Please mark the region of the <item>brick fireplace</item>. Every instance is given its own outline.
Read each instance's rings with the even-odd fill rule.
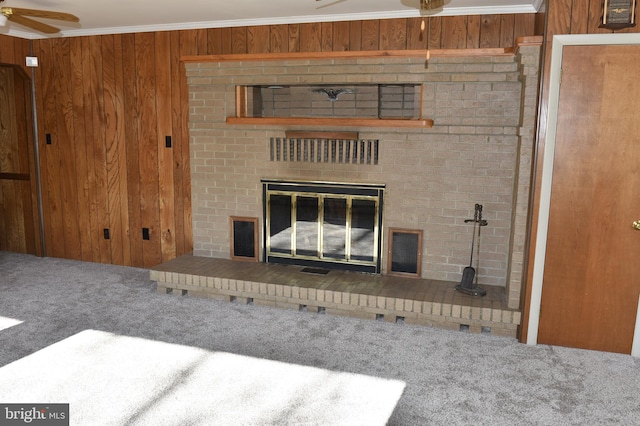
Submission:
[[[384,213],[379,229],[379,273],[386,274],[387,230],[393,228],[422,231],[420,277],[459,283],[464,266],[468,265],[472,229],[464,220],[473,217],[474,205],[481,202],[488,225],[482,229],[478,274],[480,285],[504,287],[509,309],[519,309],[536,105],[540,45],[524,43],[513,51],[487,51],[481,55],[471,50],[434,53],[427,65],[423,56],[343,56],[317,55],[313,58],[279,55],[272,58],[228,57],[221,60],[191,60],[186,63],[190,101],[190,137],[194,246],[194,256],[228,259],[230,246],[229,217],[257,217],[261,230],[264,225],[263,187],[264,181],[326,182],[384,186]],[[353,127],[307,124],[229,124],[226,118],[238,116],[238,87],[327,87],[369,87],[375,85],[409,87],[413,109],[417,92],[422,100],[418,106],[422,116],[433,120],[433,127]],[[353,151],[345,158],[346,144],[339,139],[327,145],[328,156],[342,161],[298,161],[311,146],[304,137],[290,147],[286,132],[333,132],[338,130],[358,132],[358,141],[375,141],[375,162],[372,155],[351,162]],[[260,260],[264,262],[266,237],[260,236]],[[262,91],[259,98],[268,96]]]

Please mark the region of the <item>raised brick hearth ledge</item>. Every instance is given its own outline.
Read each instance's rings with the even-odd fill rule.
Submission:
[[[309,315],[321,313],[420,325],[514,337],[521,318],[521,312],[507,308],[504,287],[486,286],[487,295],[483,297],[470,296],[457,292],[454,288],[457,283],[426,279],[407,278],[332,270],[326,276],[301,272],[303,267],[261,263],[250,263],[231,260],[185,255],[152,268],[150,272],[151,280],[156,281],[158,292],[181,296],[201,297],[238,303],[261,305],[306,311]]]

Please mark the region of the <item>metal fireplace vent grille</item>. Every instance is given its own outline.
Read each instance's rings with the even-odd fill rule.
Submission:
[[[379,140],[352,140],[318,139],[276,138],[270,138],[270,160],[281,162],[304,162],[327,163],[361,164],[374,165],[378,165],[378,150]]]

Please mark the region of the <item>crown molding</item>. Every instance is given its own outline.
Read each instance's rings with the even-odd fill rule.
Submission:
[[[361,13],[314,15],[268,18],[190,22],[167,24],[101,28],[64,30],[57,34],[47,36],[43,34],[11,29],[7,32],[0,33],[15,37],[29,39],[42,39],[62,37],[94,36],[99,35],[167,31],[200,29],[207,28],[219,28],[289,24],[367,20],[422,17],[420,11],[414,9]],[[514,14],[537,13],[545,0],[534,0],[532,4],[518,5],[445,8],[436,14],[423,16],[446,16],[479,15]]]

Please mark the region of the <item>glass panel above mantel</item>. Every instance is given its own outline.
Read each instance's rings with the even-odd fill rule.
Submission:
[[[296,125],[301,124],[331,126],[408,127],[432,127],[433,120],[422,118],[422,84],[399,83],[397,84],[370,84],[298,85],[264,85],[236,86],[236,117],[227,117],[227,124],[246,125]]]
[[[343,118],[348,117],[386,119],[390,118],[399,119],[420,119],[420,93],[421,85],[413,84],[359,84],[355,85],[279,85],[247,86],[247,116],[258,117],[320,117]]]

